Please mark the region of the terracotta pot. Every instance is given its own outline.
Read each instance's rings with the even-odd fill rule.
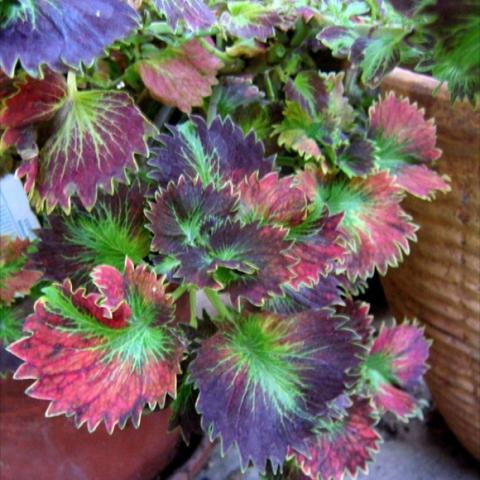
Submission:
[[[427,117],[435,117],[438,131],[438,142],[443,154],[438,164],[438,172],[450,175],[452,191],[446,195],[439,194],[434,202],[428,203],[409,197],[403,205],[421,227],[418,233],[418,243],[412,246],[411,254],[398,269],[391,269],[382,281],[387,299],[396,318],[415,317],[425,324],[427,334],[434,342],[431,349],[430,366],[427,381],[439,410],[450,427],[464,445],[476,458],[480,459],[480,217],[480,111],[475,112],[469,104],[457,101],[452,107],[446,88],[442,87],[435,97],[431,93],[439,84],[432,78],[396,68],[385,80],[382,86],[383,91],[392,90],[415,101],[426,110]]]
[[[170,410],[156,411],[144,417],[138,430],[128,423],[123,431],[117,430],[110,436],[101,428],[91,434],[84,428],[77,430],[71,420],[64,417],[45,418],[44,413],[48,402],[32,399],[24,394],[24,390],[30,385],[31,381],[15,381],[10,378],[0,381],[0,440],[1,480],[15,480],[33,478],[40,480],[89,480],[93,479],[110,480],[151,480],[155,474],[168,466],[177,452],[180,439],[179,430],[167,434]]]

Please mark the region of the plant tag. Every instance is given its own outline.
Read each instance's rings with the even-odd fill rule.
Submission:
[[[34,239],[36,236],[32,230],[40,228],[39,221],[31,209],[21,181],[11,174],[6,174],[0,181],[0,235],[6,235],[15,238],[17,237]]]

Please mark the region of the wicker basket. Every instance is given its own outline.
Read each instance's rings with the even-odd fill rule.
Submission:
[[[439,143],[443,153],[438,165],[438,171],[450,175],[452,190],[448,195],[439,195],[433,203],[427,203],[409,197],[403,205],[421,227],[418,233],[418,243],[413,246],[411,254],[398,269],[392,269],[382,281],[388,302],[397,318],[416,317],[426,325],[427,335],[434,340],[430,358],[431,369],[426,377],[438,409],[460,441],[476,458],[480,459],[480,220],[480,111],[473,111],[469,104],[458,102],[453,106],[449,102],[448,92],[442,87],[435,97],[431,93],[438,83],[431,78],[396,68],[385,80],[382,86],[383,91],[393,90],[398,94],[408,96],[426,109],[427,116],[436,118]]]

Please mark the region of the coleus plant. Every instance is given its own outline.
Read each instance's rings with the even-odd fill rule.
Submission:
[[[383,274],[401,261],[418,229],[400,204],[407,194],[427,200],[449,189],[448,179],[431,169],[441,153],[436,146],[436,127],[415,104],[390,92],[378,97],[372,89],[397,62],[416,63],[449,82],[453,97],[477,98],[479,67],[471,53],[479,28],[468,0],[456,11],[452,2],[230,1],[207,2],[202,0],[101,1],[8,0],[0,5],[0,150],[3,172],[14,168],[43,224],[34,243],[3,238],[0,262],[1,340],[21,362],[14,378],[34,380],[26,394],[48,402],[47,416],[64,414],[93,432],[101,423],[110,433],[130,420],[138,428],[143,410],[171,406],[173,427],[179,425],[186,440],[200,429],[212,440],[219,438],[223,449],[237,448],[243,469],[252,463],[263,473],[287,478],[340,479],[366,469],[381,441],[375,425],[386,412],[404,420],[420,413],[422,402],[414,395],[425,371],[429,344],[415,320],[376,326],[366,304],[355,298],[375,272]],[[29,296],[36,302],[29,315],[15,305],[40,280]],[[455,31],[448,29],[450,12]]]

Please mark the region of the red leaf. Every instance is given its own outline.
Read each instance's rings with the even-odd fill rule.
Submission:
[[[167,393],[175,397],[177,376],[184,350],[172,325],[173,317],[172,298],[165,293],[163,278],[158,279],[145,265],[135,268],[128,259],[123,276],[109,267],[98,267],[92,276],[101,293],[86,294],[84,289],[73,290],[70,282],[43,289],[44,295],[36,304],[34,313],[28,317],[24,329],[32,334],[10,345],[9,351],[24,361],[15,374],[15,379],[36,379],[27,392],[32,397],[51,401],[46,416],[65,414],[74,417],[78,427],[85,423],[92,432],[103,420],[108,431],[112,432],[117,423],[122,429],[128,418],[138,427],[143,408],[147,403],[152,409],[157,403],[163,406]],[[119,308],[111,309],[122,297],[122,286],[124,298]],[[113,275],[107,282],[107,275]]]
[[[154,97],[167,105],[176,107],[186,113],[190,113],[192,107],[201,106],[204,97],[211,95],[212,91],[211,87],[217,83],[216,74],[222,66],[222,62],[203,47],[198,40],[191,40],[178,47],[169,47],[157,55],[140,62],[140,74],[145,85]]]

